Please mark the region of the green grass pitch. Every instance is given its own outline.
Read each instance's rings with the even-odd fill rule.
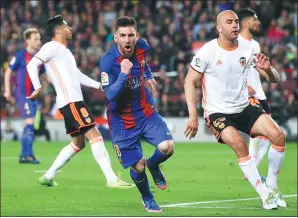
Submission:
[[[164,212],[160,214],[150,214],[145,211],[142,205],[140,196],[136,188],[126,190],[110,189],[106,187],[103,175],[93,157],[89,146],[75,157],[56,175],[57,187],[48,188],[39,186],[37,182],[38,177],[42,175],[42,171],[47,169],[61,149],[68,142],[55,142],[51,143],[39,142],[35,143],[35,151],[42,164],[38,165],[18,164],[19,143],[1,142],[1,216],[156,216],[285,216],[297,216],[297,143],[287,143],[286,155],[283,167],[278,178],[279,187],[283,194],[288,196],[286,200],[288,204],[288,208],[269,211],[262,210],[260,199],[253,199],[258,196],[248,182],[243,179],[243,175],[237,163],[236,157],[231,149],[226,145],[211,143],[176,143],[175,155],[162,166],[168,181],[168,190],[162,191],[155,187],[150,174],[148,174],[152,190],[158,203],[162,206]],[[109,152],[114,169],[122,179],[131,182],[128,170],[123,170],[114,153],[111,144],[107,141],[106,146]],[[143,147],[146,157],[153,153],[154,148],[144,142]],[[267,175],[267,159],[260,166],[261,175]],[[176,205],[167,208],[167,204],[187,203],[196,202],[192,204]]]

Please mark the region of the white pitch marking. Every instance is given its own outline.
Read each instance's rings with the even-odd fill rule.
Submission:
[[[177,206],[180,208],[190,208],[207,209],[233,209],[250,210],[263,210],[263,208],[259,207],[261,208],[245,207],[231,207],[215,206],[195,206],[189,205],[191,206]],[[295,211],[298,209],[290,208],[283,208],[283,210],[291,210]]]
[[[161,205],[161,207],[178,207],[192,205],[209,204],[213,203],[217,203],[232,202],[248,201],[253,200],[258,200],[261,198],[243,198],[241,199],[236,199],[220,200],[204,201],[200,202],[196,202],[182,203],[171,204],[165,205]],[[297,194],[293,194],[289,195],[285,195],[282,197],[286,198],[297,197]]]

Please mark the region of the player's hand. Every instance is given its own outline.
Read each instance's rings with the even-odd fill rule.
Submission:
[[[128,75],[131,71],[133,65],[134,64],[127,59],[125,59],[120,63],[121,67],[121,72],[126,74]]]
[[[150,79],[146,81],[148,82],[147,83],[152,91],[155,91],[156,90],[156,86],[157,82],[156,83],[155,79]]]
[[[5,91],[3,95],[8,102],[10,103],[14,103],[14,100],[12,96],[10,91]]]
[[[250,86],[248,86],[248,92],[249,96],[253,96],[255,94],[255,90]]]
[[[26,97],[26,99],[33,100],[37,99],[40,95],[42,92],[42,88],[38,88],[40,89],[35,90],[30,96]]]
[[[187,126],[184,133],[186,138],[189,138],[189,141],[192,137],[193,139],[197,133],[199,124],[198,122],[198,118],[195,116],[189,116],[189,117],[188,121]]]
[[[269,58],[262,53],[258,53],[257,55],[256,53],[256,60],[254,62],[258,68],[259,68],[266,71],[270,70],[270,62]]]

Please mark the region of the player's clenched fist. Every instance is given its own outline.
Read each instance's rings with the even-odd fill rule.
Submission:
[[[121,65],[121,72],[126,73],[124,74],[129,74],[131,71],[133,65],[134,64],[127,59],[126,59],[122,60],[122,61],[120,65]]]

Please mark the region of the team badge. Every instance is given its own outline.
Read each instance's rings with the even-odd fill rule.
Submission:
[[[245,57],[241,57],[239,60],[240,63],[243,67],[246,63],[246,58]]]
[[[109,85],[109,81],[108,74],[106,72],[102,72],[101,75],[101,84],[105,86],[105,85]]]
[[[195,65],[196,67],[200,67],[201,63],[200,59],[198,57],[195,61]]]
[[[85,118],[85,121],[88,123],[92,122],[90,121],[92,120],[88,117],[89,118]]]

